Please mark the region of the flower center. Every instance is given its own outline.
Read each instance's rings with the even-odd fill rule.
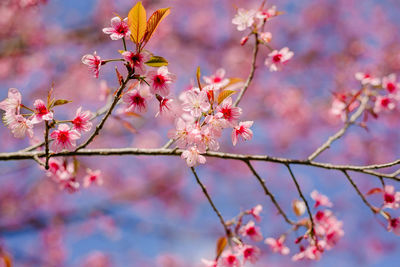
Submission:
[[[69,134],[68,131],[60,131],[58,135],[58,138],[57,138],[59,142],[64,143],[66,143],[67,142],[69,138]]]
[[[165,81],[166,83],[164,76],[162,75],[156,75],[154,78],[154,83],[160,86],[163,85],[164,85]]]
[[[385,194],[384,197],[385,202],[389,203],[393,203],[395,200],[394,196],[390,194]]]
[[[273,60],[276,64],[277,63],[281,62],[282,55],[280,54],[276,54],[278,55],[273,56]]]

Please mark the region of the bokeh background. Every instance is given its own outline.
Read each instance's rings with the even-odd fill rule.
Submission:
[[[80,158],[82,171],[87,167],[102,170],[105,182],[102,187],[92,187],[73,194],[63,191],[32,161],[0,162],[0,247],[11,255],[15,266],[111,266],[174,267],[201,266],[200,259],[213,257],[217,238],[223,234],[222,228],[183,160],[177,157],[112,157]],[[268,53],[267,49],[261,49],[254,81],[241,103],[244,120],[254,120],[254,139],[232,148],[228,131],[221,140],[221,151],[265,154],[293,158],[305,158],[329,136],[342,126],[342,121],[329,113],[333,92],[346,92],[359,88],[353,74],[358,71],[368,71],[379,76],[400,72],[400,0],[270,0],[267,5],[276,4],[284,14],[267,23],[267,29],[273,33],[272,46],[276,48],[287,46],[296,54],[280,73],[270,73],[263,63]],[[103,88],[116,89],[117,83],[112,64],[102,67],[99,79],[94,79],[80,60],[82,55],[96,51],[103,58],[115,58],[122,47],[120,42],[111,41],[102,31],[116,13],[125,17],[135,0],[2,0],[0,4],[0,99],[5,99],[9,87],[17,87],[23,93],[23,102],[30,106],[36,98],[44,98],[53,82],[57,98],[70,99],[72,103],[57,109],[56,118],[64,119],[71,118],[79,106],[95,111],[106,103],[98,97]],[[209,75],[222,66],[230,77],[246,78],[250,68],[251,43],[243,47],[239,43],[242,36],[231,23],[237,7],[258,8],[260,1],[253,0],[144,0],[143,4],[150,13],[161,7],[172,7],[171,13],[163,22],[147,48],[170,61],[169,69],[179,77],[172,88],[176,95],[193,83],[196,67],[201,66],[203,74]],[[334,214],[344,222],[345,235],[334,250],[326,252],[319,262],[292,262],[290,257],[272,254],[265,245],[260,245],[263,255],[257,266],[394,266],[400,261],[399,238],[385,229],[386,223],[372,215],[340,172],[319,170],[303,166],[293,168],[306,195],[316,189],[332,198]],[[288,228],[244,164],[227,160],[208,159],[207,164],[196,169],[225,218],[229,218],[260,203],[264,206],[261,225],[264,236],[278,236]],[[317,159],[324,162],[363,164],[387,162],[399,158],[399,111],[368,119],[368,131],[355,126],[340,141]],[[142,117],[111,119],[91,147],[159,147],[167,141],[167,131],[173,128],[173,121],[162,117],[153,118],[158,106],[154,103]],[[293,219],[290,203],[298,197],[285,167],[268,163],[255,163],[256,168],[269,185],[278,200]],[[16,151],[30,144],[28,139],[16,140],[5,126],[0,126],[0,152]],[[363,193],[379,185],[379,180],[373,177],[352,174]],[[380,197],[369,197],[372,202],[379,205]],[[287,241],[294,253],[293,236]],[[39,129],[34,135],[41,141],[42,133]]]

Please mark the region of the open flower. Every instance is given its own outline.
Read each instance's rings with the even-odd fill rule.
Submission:
[[[100,186],[103,184],[103,180],[101,176],[101,172],[100,170],[96,170],[94,171],[88,168],[86,171],[87,171],[87,175],[84,177],[83,182],[83,187],[87,188],[88,187],[92,184],[94,183]]]
[[[169,92],[169,88],[170,84],[174,81],[176,77],[171,73],[169,72],[167,67],[166,66],[162,66],[156,71],[151,71],[147,74],[150,80],[150,89],[153,94],[159,94],[164,97],[168,96]]]
[[[76,112],[76,116],[75,117],[72,121],[73,126],[72,129],[76,130],[81,133],[90,131],[90,130],[92,126],[92,122],[90,121],[92,117],[92,113],[89,111],[82,111],[82,107],[79,107]]]
[[[8,91],[8,97],[4,100],[0,102],[0,109],[5,110],[3,111],[8,112],[19,113],[21,102],[21,97],[22,99],[20,92],[15,88],[10,88]]]
[[[210,76],[204,76],[203,78],[206,83],[210,85],[214,85],[216,88],[220,88],[225,86],[229,84],[229,80],[228,78],[224,78],[226,72],[225,71],[223,68],[219,68],[214,74]]]
[[[128,19],[126,18],[122,20],[121,19],[120,17],[115,17],[111,19],[111,27],[103,28],[103,32],[106,34],[109,34],[111,39],[113,40],[117,40],[121,39],[125,37],[129,37],[131,33],[130,33],[128,24],[127,23]]]
[[[378,86],[380,83],[380,79],[374,77],[370,75],[372,74],[366,73],[359,72],[355,73],[355,78],[359,81],[360,81],[362,85],[367,85]]]
[[[242,236],[246,236],[256,242],[260,242],[263,238],[262,234],[259,227],[255,225],[254,221],[249,221],[247,224],[240,229],[240,233]]]
[[[249,128],[253,125],[253,121],[246,121],[244,122],[240,122],[239,125],[235,126],[233,129],[231,136],[233,145],[235,146],[237,144],[238,138],[239,137],[240,137],[245,140],[251,140],[253,133],[251,129]]]
[[[49,121],[53,119],[53,113],[50,111],[48,109],[45,104],[42,100],[38,99],[39,100],[35,100],[34,105],[35,109],[35,113],[32,119],[31,120],[33,124],[39,123],[44,120]]]
[[[244,263],[248,261],[254,264],[255,263],[256,263],[261,253],[259,248],[255,246],[245,245],[240,249],[242,250],[243,258]]]
[[[13,134],[15,138],[23,138],[27,133],[32,139],[33,135],[33,123],[29,120],[28,120],[21,115],[20,114],[6,113],[5,117],[7,117],[7,121],[8,125],[7,125]]]
[[[333,205],[330,201],[328,197],[324,195],[319,193],[319,192],[315,190],[311,192],[311,197],[315,202],[314,208],[315,207],[316,209],[319,205],[320,206],[332,207]]]
[[[146,99],[150,96],[149,87],[146,85],[139,85],[137,89],[133,89],[132,91],[128,92],[124,95],[122,99],[124,104],[126,105],[125,112],[137,112],[135,111],[141,112],[146,110],[147,105],[147,101]]]
[[[400,207],[400,192],[396,192],[394,187],[390,185],[385,185],[383,195],[384,200],[384,204],[383,208],[387,208],[396,209]]]
[[[181,157],[184,159],[186,159],[187,165],[190,167],[192,167],[198,164],[203,164],[206,162],[206,158],[202,155],[199,153],[201,153],[199,149],[195,146],[192,146],[182,152]]]
[[[129,51],[125,51],[121,53],[123,54],[122,55],[125,60],[130,63],[131,67],[135,69],[135,74],[137,74],[144,75],[146,71],[145,65],[144,63],[150,59],[150,58],[149,54],[145,52],[137,53]]]
[[[83,64],[87,65],[92,72],[94,73],[94,77],[98,78],[99,74],[99,70],[101,66],[102,62],[100,56],[97,56],[96,52],[93,53],[95,54],[88,54],[83,56],[81,60]]]
[[[219,116],[224,119],[226,123],[225,127],[232,126],[232,127],[236,125],[239,118],[242,112],[242,109],[238,107],[234,107],[232,104],[232,98],[228,97],[218,106],[216,110],[217,112],[216,116]]]
[[[54,139],[52,145],[52,149],[57,152],[58,152],[64,149],[70,149],[76,146],[76,140],[80,138],[80,133],[75,130],[71,130],[69,126],[66,124],[60,124],[57,130],[53,131],[50,135],[51,138]]]
[[[221,256],[221,266],[226,267],[241,267],[241,263],[237,254],[235,254],[229,251],[225,251]]]
[[[266,238],[265,241],[266,244],[269,245],[271,250],[275,253],[279,253],[283,255],[285,255],[289,254],[290,251],[289,248],[284,245],[285,238],[286,237],[282,236],[278,239],[270,238]]]
[[[233,25],[237,25],[237,30],[239,31],[243,31],[247,29],[249,27],[253,25],[256,12],[255,10],[247,10],[240,8],[239,7],[238,12],[232,20]]]
[[[389,111],[394,109],[396,105],[395,104],[394,99],[389,96],[384,96],[378,95],[375,101],[374,110],[375,113],[378,113],[382,111]]]
[[[268,66],[270,71],[277,71],[281,69],[282,65],[289,61],[293,56],[295,54],[291,51],[290,51],[288,47],[285,47],[280,50],[275,50],[270,53],[265,61],[265,65]]]
[[[182,106],[184,111],[190,112],[191,115],[196,118],[202,115],[203,112],[207,112],[209,110],[210,106],[210,105],[206,92],[202,91],[198,93],[195,92],[191,90],[186,92],[184,102]]]

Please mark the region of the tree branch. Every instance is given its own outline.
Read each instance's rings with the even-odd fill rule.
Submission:
[[[333,142],[338,139],[342,137],[350,126],[355,123],[355,122],[362,114],[365,109],[368,102],[368,97],[366,96],[362,98],[360,106],[357,110],[350,118],[340,130],[333,135],[329,137],[327,141],[321,146],[316,149],[308,158],[309,162],[310,161],[314,160],[317,156],[330,147]]]
[[[207,191],[205,186],[203,185],[198,176],[194,168],[192,167],[190,168],[195,177],[197,182],[201,188],[203,192],[206,197],[212,208],[219,218],[220,221],[224,228],[226,235],[228,239],[229,240],[231,236],[231,232],[221,214],[217,208],[216,207]]]
[[[257,179],[264,190],[265,194],[269,196],[272,202],[278,210],[279,214],[281,214],[285,221],[289,224],[294,225],[295,223],[289,219],[287,215],[285,214],[283,210],[277,202],[274,196],[269,190],[266,185],[265,180],[264,180],[261,178],[248,160],[244,160],[244,161],[247,165],[253,174]]]

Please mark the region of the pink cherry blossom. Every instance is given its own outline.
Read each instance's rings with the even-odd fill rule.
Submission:
[[[266,238],[265,241],[266,244],[269,245],[271,250],[275,253],[279,253],[283,255],[285,255],[289,254],[290,251],[289,248],[284,245],[285,238],[286,237],[282,236],[278,239],[270,238]]]
[[[241,248],[242,251],[244,264],[245,263],[248,261],[254,264],[255,263],[257,262],[261,253],[260,249],[257,247],[255,246],[245,245]]]
[[[227,125],[226,127],[230,126],[234,127],[237,123],[237,121],[242,113],[242,109],[238,107],[234,107],[232,104],[232,98],[228,97],[218,106],[216,110],[217,112],[216,116],[220,116],[222,118],[226,121]]]
[[[237,254],[233,253],[229,251],[225,251],[221,256],[221,266],[226,267],[241,267],[241,263]]]
[[[190,167],[196,166],[198,164],[203,164],[206,162],[206,158],[204,156],[199,153],[201,153],[199,149],[195,146],[193,146],[183,151],[181,157],[186,160],[187,165]],[[204,150],[203,153],[205,152]]]
[[[87,171],[86,169],[87,174],[84,178],[83,185],[85,188],[89,187],[91,184],[96,183],[96,185],[100,186],[103,184],[103,180],[101,176],[101,172],[100,170],[96,170],[94,171],[88,168]]]
[[[145,52],[137,53],[129,51],[124,51],[122,54],[123,58],[130,63],[131,67],[135,69],[135,73],[137,74],[144,75],[146,71],[145,65],[144,63],[148,61],[150,59],[150,55],[149,54]]]
[[[147,107],[147,98],[150,97],[149,87],[145,85],[139,85],[139,87],[138,88],[124,94],[122,100],[126,107],[124,112],[137,112],[135,111],[141,112],[145,111]]]
[[[256,221],[260,222],[261,220],[260,214],[263,208],[262,205],[259,204],[257,205],[250,210],[249,213],[250,214],[254,217]]]
[[[75,117],[72,121],[73,126],[72,129],[77,130],[79,133],[86,132],[90,131],[92,126],[92,122],[89,120],[91,120],[93,115],[92,114],[90,111],[82,111],[82,107],[79,107],[76,112],[76,116]]]
[[[18,89],[14,88],[10,88],[8,91],[8,98],[0,102],[0,109],[4,110],[6,112],[19,113],[21,103],[21,99],[22,97]]]
[[[320,240],[324,240],[326,249],[330,249],[335,246],[340,239],[344,234],[343,227],[343,223],[336,218],[330,210],[325,210],[323,211],[319,211],[315,214],[314,219],[315,226],[314,228],[316,235],[318,235]]]
[[[256,18],[261,20],[265,22],[266,21],[273,17],[277,16],[278,14],[276,6],[275,5],[267,9],[262,10],[257,12],[256,17]]]
[[[263,32],[259,34],[259,38],[262,42],[267,43],[271,42],[272,38],[272,34],[269,32]]]
[[[295,261],[302,260],[300,259],[318,260],[320,259],[322,254],[324,250],[323,248],[324,246],[324,242],[319,240],[318,245],[312,244],[305,248],[301,248],[303,249],[298,253],[294,255],[293,254],[292,260]]]
[[[102,64],[102,62],[100,56],[97,56],[96,52],[95,51],[94,54],[88,54],[83,56],[81,60],[83,64],[87,65],[92,72],[94,73],[94,77],[98,78],[99,74],[99,70]]]
[[[356,73],[355,74],[355,78],[359,81],[360,81],[362,85],[369,85],[376,86],[380,85],[381,82],[379,78],[372,77],[369,73],[358,72]]]
[[[396,94],[400,86],[400,85],[397,81],[396,76],[396,74],[391,74],[387,76],[382,78],[382,87],[388,91],[388,93],[392,94]]]
[[[290,51],[288,47],[285,47],[280,50],[275,50],[270,53],[265,61],[265,65],[268,66],[270,71],[277,71],[281,69],[282,65],[289,61],[293,56],[295,54],[291,51]]]
[[[251,129],[249,128],[253,125],[253,121],[247,121],[243,122],[240,122],[239,125],[235,126],[233,129],[231,136],[232,142],[234,146],[237,144],[238,138],[239,136],[245,140],[251,140],[253,133]]]
[[[161,95],[156,95],[156,97],[159,102],[159,110],[156,114],[155,116],[161,115],[167,112],[171,112],[173,108],[172,105],[175,102],[173,101],[175,100],[164,97],[159,96]]]
[[[315,202],[314,208],[315,207],[316,209],[319,205],[320,206],[332,207],[333,205],[330,201],[328,197],[324,195],[319,193],[319,192],[315,190],[310,193],[311,197]]]
[[[64,149],[71,149],[76,146],[76,140],[80,138],[80,134],[79,132],[75,130],[71,130],[69,126],[66,124],[60,124],[57,130],[53,131],[50,135],[51,138],[54,139],[52,145],[52,149],[57,152],[58,152]]]
[[[186,92],[185,96],[185,100],[183,104],[182,105],[183,110],[189,112],[194,117],[200,117],[204,111],[204,113],[208,111],[210,107],[210,104],[207,95],[208,94],[204,91],[197,93],[192,90]]]
[[[218,89],[225,86],[229,84],[229,80],[228,78],[224,78],[226,73],[224,69],[223,68],[219,68],[214,74],[210,76],[204,76],[203,78],[206,83],[210,85],[213,85]]]
[[[400,217],[397,218],[389,219],[387,230],[390,232],[393,231],[393,233],[400,236]]]
[[[48,109],[43,101],[39,99],[36,99],[34,103],[35,111],[35,115],[32,117],[31,122],[35,124],[38,123],[39,123],[44,120],[48,121],[53,120],[53,113],[50,111]]]
[[[252,240],[256,242],[260,242],[263,238],[262,234],[260,230],[260,227],[256,226],[255,225],[254,221],[249,221],[247,224],[240,229],[240,233],[242,236],[246,236],[250,238]]]
[[[374,108],[374,112],[377,113],[381,112],[382,111],[389,111],[394,109],[396,105],[395,104],[394,99],[389,96],[382,96],[380,95],[376,97]]]
[[[400,206],[400,192],[396,192],[394,187],[390,185],[385,185],[383,194],[384,202],[383,208],[385,208],[398,209]]]
[[[237,30],[239,31],[243,31],[247,29],[248,27],[252,26],[254,22],[254,18],[256,13],[256,11],[252,9],[251,10],[247,10],[240,8],[239,7],[238,12],[232,20],[233,25],[237,25]]]
[[[33,124],[32,122],[21,115],[16,115],[12,113],[6,112],[5,116],[7,121],[7,125],[8,127],[16,138],[23,138],[27,133],[32,139],[33,135]]]
[[[220,116],[212,115],[207,115],[204,121],[207,125],[211,132],[213,136],[218,137],[220,137],[222,133],[223,128],[225,128],[226,124],[225,120]]]
[[[122,21],[120,17],[113,17],[111,20],[111,27],[103,28],[103,32],[106,34],[109,34],[111,39],[113,40],[117,40],[121,39],[125,37],[129,37],[131,33],[130,33],[128,24],[127,23],[128,19],[126,18]]]
[[[219,144],[217,140],[213,133],[215,131],[213,131],[211,126],[205,125],[207,126],[205,126],[201,128],[202,144],[199,145],[205,145],[206,147],[207,148],[213,151],[215,151],[219,149]]]
[[[176,79],[175,75],[169,72],[167,67],[166,66],[162,66],[156,71],[151,71],[147,74],[150,80],[150,89],[153,94],[159,94],[162,96],[167,97],[169,94],[169,87],[172,82]]]

